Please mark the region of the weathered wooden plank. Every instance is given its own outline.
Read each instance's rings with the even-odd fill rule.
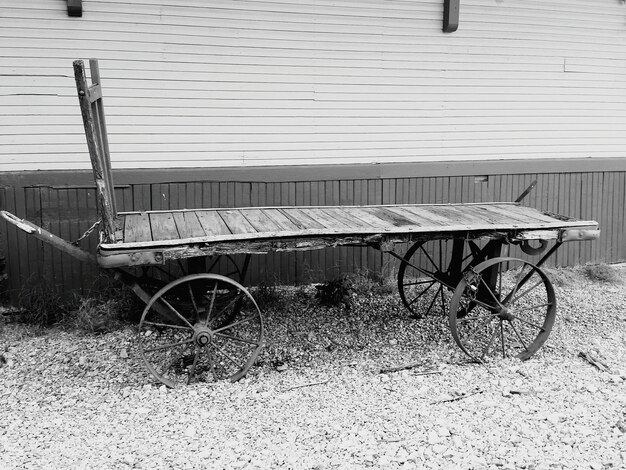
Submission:
[[[326,227],[320,223],[316,220],[307,214],[299,208],[281,208],[280,211],[286,215],[296,226],[303,230],[310,230],[323,229]]]
[[[254,228],[258,232],[279,232],[285,230],[282,226],[277,223],[266,214],[266,210],[258,209],[247,209],[242,211],[248,221]]]
[[[315,208],[302,208],[301,211],[316,220],[331,232],[340,231],[345,231],[351,229],[350,225],[344,222],[333,217],[329,214],[325,212],[322,208],[317,207]]]
[[[231,234],[231,233],[226,224],[217,211],[211,210],[200,210],[195,212],[201,225],[207,236],[218,236]]]
[[[201,225],[194,210],[185,210],[187,211],[174,212],[173,215],[179,235],[183,239],[202,237],[204,237],[206,234]]]
[[[268,218],[269,218],[283,230],[290,231],[296,231],[301,230],[301,226],[295,223],[295,222],[279,209],[263,209],[263,211]]]
[[[372,227],[361,219],[352,214],[353,207],[331,207],[326,208],[322,209],[323,212],[336,220],[340,223],[344,224],[353,229],[358,230],[371,229]]]
[[[517,221],[523,223],[535,224],[538,223],[552,223],[556,220],[548,215],[542,213],[535,209],[524,206],[518,205],[491,204],[482,206],[485,211],[500,214],[504,217],[513,221]]]
[[[180,238],[173,215],[170,213],[165,212],[163,213],[149,213],[150,221],[150,225],[152,233],[153,241],[172,240],[180,239]]]
[[[231,233],[235,234],[242,233],[256,233],[256,230],[248,220],[244,216],[241,211],[234,209],[227,210],[222,210],[218,211],[220,215],[228,227]]]
[[[424,205],[419,206],[407,206],[400,208],[405,216],[411,220],[414,220],[421,225],[442,226],[449,224],[449,219],[446,217],[438,213],[436,209],[432,208],[437,206]]]
[[[150,217],[147,213],[134,213],[123,216],[125,220],[124,231],[124,242],[127,243],[152,241]]]

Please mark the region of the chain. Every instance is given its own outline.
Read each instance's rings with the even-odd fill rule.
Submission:
[[[83,235],[73,242],[72,241],[72,245],[77,246],[78,246],[79,242],[89,236],[101,222],[101,219],[99,219],[89,228],[83,233]]]

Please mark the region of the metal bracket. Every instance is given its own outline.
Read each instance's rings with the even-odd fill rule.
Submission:
[[[560,232],[559,241],[564,242],[574,241],[593,240],[600,238],[600,230],[593,228],[575,228],[573,229],[565,229]]]

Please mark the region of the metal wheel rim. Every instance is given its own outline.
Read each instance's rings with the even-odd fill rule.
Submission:
[[[479,264],[458,284],[450,303],[449,324],[453,338],[463,352],[477,362],[482,362],[493,352],[508,358],[508,352],[518,350],[514,356],[522,360],[528,359],[538,351],[548,338],[556,318],[556,298],[552,284],[543,270],[531,263],[517,258],[497,257]],[[499,268],[495,288],[500,290],[492,301],[472,301],[468,291],[475,282],[470,276],[479,275],[489,269],[506,264],[520,264],[520,273],[514,282],[520,284],[517,288],[505,286],[507,294],[502,296],[503,274],[511,273]],[[468,324],[468,331],[471,327],[470,321],[476,321],[476,335],[487,333],[484,337],[490,339],[482,342],[478,351],[472,346],[472,339],[463,324]],[[477,304],[469,314],[463,305],[469,302]],[[484,285],[482,277],[478,285]],[[467,319],[468,315],[473,315],[474,319]],[[544,300],[532,297],[545,297]],[[528,280],[523,280],[528,275]]]
[[[181,341],[186,344],[176,345],[176,341],[168,344],[173,345],[170,349],[181,348],[184,352],[193,346],[193,359],[187,378],[187,384],[194,380],[199,372],[206,372],[206,361],[211,362],[212,372],[216,379],[228,379],[232,382],[239,380],[244,376],[255,361],[264,343],[264,323],[260,310],[254,299],[242,285],[227,277],[215,274],[196,274],[186,276],[171,282],[158,291],[145,306],[138,329],[138,345],[141,356],[148,371],[160,382],[173,389],[178,384],[165,375],[175,364],[170,364],[162,371],[157,370],[156,361],[148,356],[149,353],[156,353],[162,349],[146,346],[147,331],[152,328],[162,328],[176,333],[180,330]],[[201,280],[214,283],[215,287],[206,321],[203,325],[199,318],[197,322],[192,322],[174,313],[175,307],[171,312],[173,317],[178,319],[178,325],[171,321],[165,321],[161,324],[147,320],[156,304],[160,308],[170,308],[166,300],[159,302],[165,294],[180,285],[188,283],[191,297],[192,295],[191,282]],[[242,313],[238,311],[235,316],[241,314],[251,319],[239,319],[233,324],[227,325],[219,324],[213,327],[209,326],[210,321],[218,322],[219,318],[210,319],[211,309],[219,305],[215,303],[219,283],[233,287],[242,292],[238,302],[231,300],[226,308],[241,308],[241,300],[244,296],[248,304],[248,311]],[[222,349],[224,342],[249,344],[243,357],[234,358]],[[234,369],[226,375],[217,376],[215,364],[219,360],[226,362],[233,362]],[[249,337],[239,338],[231,332],[239,326],[239,330],[248,323],[254,324],[253,334]],[[199,357],[204,363],[204,369],[198,369]],[[185,358],[181,354],[176,360]],[[193,309],[197,309],[195,302]],[[161,348],[167,352],[168,348]],[[234,361],[238,361],[235,368]],[[223,311],[216,314],[221,315]]]

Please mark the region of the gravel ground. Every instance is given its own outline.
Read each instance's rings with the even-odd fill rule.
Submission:
[[[395,296],[360,297],[351,310],[320,308],[313,300],[291,299],[288,307],[267,310],[268,347],[245,379],[237,383],[196,384],[173,391],[153,382],[138,357],[131,328],[97,336],[53,329],[38,331],[15,324],[1,324],[0,411],[0,469],[45,469],[277,468],[310,469],[317,468],[570,469],[626,468],[626,283],[611,284],[588,281],[579,270],[551,271],[559,302],[557,322],[547,345],[526,363],[504,358],[482,366],[465,362],[450,338],[444,318],[435,316],[419,321],[409,319]],[[604,373],[578,356],[583,351],[601,359],[611,370]],[[417,362],[413,368],[393,373],[380,373],[380,369]],[[626,268],[619,268],[621,278],[626,279]]]

